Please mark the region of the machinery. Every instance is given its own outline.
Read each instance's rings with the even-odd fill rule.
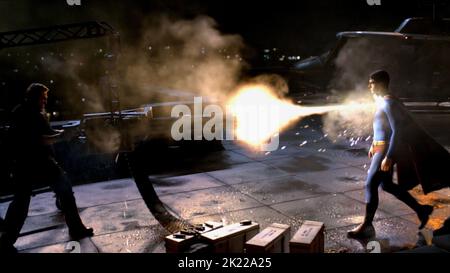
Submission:
[[[103,165],[99,167],[98,171],[110,168],[115,170],[117,165],[129,175],[133,177],[140,192],[149,209],[165,228],[173,232],[189,225],[171,214],[159,199],[154,189],[153,184],[148,178],[149,170],[145,161],[158,162],[163,157],[171,156],[167,152],[167,147],[174,144],[165,133],[170,127],[172,119],[168,116],[160,114],[172,104],[150,104],[134,109],[121,109],[119,89],[116,83],[117,77],[116,61],[120,53],[120,36],[111,26],[104,22],[85,22],[73,24],[61,25],[0,33],[0,50],[8,48],[41,45],[85,39],[103,38],[107,39],[108,52],[107,59],[108,64],[107,91],[103,96],[109,100],[109,111],[101,113],[85,113],[81,119],[52,122],[52,127],[66,130],[66,138],[55,145],[56,154],[65,154],[66,162],[61,162],[66,169],[75,166],[71,173],[88,174],[87,168],[93,165],[91,161],[77,157],[81,154],[96,158],[96,162],[101,161]],[[7,145],[2,137],[8,132],[8,120],[6,110],[0,117],[0,146]],[[9,171],[6,166],[9,158],[1,157],[1,181],[9,181]],[[0,190],[0,196],[9,192],[8,183],[2,183]],[[114,178],[116,174],[106,177],[90,178],[90,180],[105,180],[109,178]],[[49,187],[35,189],[35,193],[50,191]],[[103,139],[95,134],[100,131],[109,138]],[[70,177],[76,180],[87,180],[88,177]],[[154,105],[158,108],[158,116],[154,117]],[[8,196],[0,199],[1,203],[10,200]],[[114,167],[104,165],[105,161]],[[216,142],[217,148],[222,146]],[[59,208],[59,203],[57,199],[56,204]]]

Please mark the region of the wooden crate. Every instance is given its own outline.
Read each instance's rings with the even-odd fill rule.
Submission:
[[[322,222],[309,221],[305,221],[296,233],[292,238],[289,243],[290,253],[324,253],[324,231],[325,227]]]
[[[185,251],[188,247],[196,242],[195,237],[194,235],[184,235],[184,238],[177,238],[176,236],[181,233],[176,233],[165,237],[165,244],[166,252],[169,253],[181,253]]]
[[[206,233],[200,234],[203,241],[212,246],[212,251],[215,253],[243,253],[244,249],[245,243],[259,232],[259,224],[257,223],[252,222],[245,224],[237,223],[222,227],[212,231]]]
[[[200,234],[206,233],[219,228],[223,226],[221,222],[208,221],[201,225],[202,229],[197,229],[197,235],[185,235],[184,234],[184,238],[177,238],[177,236],[182,236],[183,234],[180,232],[175,233],[165,237],[165,247],[167,253],[181,253],[185,251],[193,244],[199,242]]]
[[[289,253],[290,226],[288,225],[273,223],[255,236],[253,238],[246,242],[245,247],[247,253]]]

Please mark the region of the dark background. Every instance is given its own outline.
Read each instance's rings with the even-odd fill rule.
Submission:
[[[303,59],[309,56],[318,55],[333,47],[336,42],[336,33],[342,31],[361,30],[384,31],[394,31],[405,18],[419,16],[429,17],[436,16],[450,17],[450,1],[438,0],[381,0],[381,6],[369,5],[366,0],[349,0],[345,1],[331,0],[262,0],[258,1],[242,0],[189,0],[139,0],[131,1],[81,0],[81,6],[69,6],[65,0],[0,0],[0,32],[88,21],[105,21],[119,31],[123,48],[138,44],[148,25],[149,20],[163,15],[176,19],[192,19],[200,15],[212,17],[217,23],[217,28],[224,34],[239,34],[243,39],[247,50],[244,54],[244,59],[252,66],[268,65],[262,57],[265,49],[277,49],[276,55],[299,56]],[[24,90],[31,81],[41,81],[64,94],[81,94],[79,82],[84,84],[94,83],[100,76],[96,75],[107,68],[97,69],[102,64],[100,54],[94,55],[89,51],[82,49],[83,44],[96,49],[104,46],[105,40],[98,39],[90,42],[67,43],[69,49],[65,53],[59,44],[39,46],[33,48],[27,47],[0,50],[0,108],[8,110],[22,99]],[[41,56],[47,56],[49,52],[61,53],[69,60],[75,50],[75,58],[82,58],[82,53],[91,57],[83,62],[92,65],[74,73],[77,77],[71,84],[61,85],[64,80],[64,75],[51,75],[41,60]],[[74,109],[74,113],[66,113],[66,118],[74,118],[87,111],[100,111],[96,109],[84,109]],[[76,106],[80,104],[77,95],[62,99],[66,105]],[[56,99],[58,94],[50,98],[49,108],[63,108]],[[66,68],[62,66],[61,72]]]
[[[81,0],[81,6],[68,6],[65,0],[42,1],[12,0],[0,0],[0,31],[4,31],[89,20],[106,21],[119,30],[125,43],[132,43],[141,33],[143,25],[143,19],[159,14],[166,14],[178,18],[192,18],[198,15],[209,15],[218,22],[218,28],[226,33],[237,33],[242,35],[247,45],[257,48],[271,48],[276,47],[291,53],[297,53],[305,55],[320,53],[333,42],[336,32],[347,30],[369,30],[392,31],[407,17],[433,15],[433,7],[432,3],[436,3],[436,14],[449,17],[450,6],[448,1],[438,0],[381,0],[381,6],[369,6],[366,0],[349,0],[345,1],[331,0],[278,0],[274,1],[226,0],[207,1],[197,0],[145,0],[125,1]]]
[[[381,0],[381,6],[369,6],[366,0],[335,0],[331,1],[311,0],[275,0],[271,1],[229,0],[202,1],[198,0],[185,1],[179,0],[137,0],[131,1],[81,0],[81,6],[69,6],[65,0],[0,0],[0,32],[88,21],[106,21],[119,32],[124,46],[136,44],[144,33],[148,19],[163,14],[176,19],[191,19],[201,15],[211,16],[217,23],[217,28],[224,33],[241,34],[246,45],[256,52],[275,48],[287,54],[305,57],[322,53],[336,42],[336,32],[356,30],[389,31],[395,30],[405,18],[419,16],[431,17],[435,12],[439,16],[450,17],[450,2],[440,0]],[[32,80],[51,84],[50,80],[55,82],[50,89],[65,93],[77,93],[79,79],[73,79],[75,85],[68,87],[62,83],[65,78],[60,75],[50,75],[40,60],[42,56],[54,51],[55,55],[61,53],[68,61],[81,56],[70,57],[73,47],[65,51],[56,45],[27,48],[0,50],[0,124],[2,116],[2,109],[5,117],[12,106],[19,102],[26,87]],[[73,181],[104,180],[114,175],[107,172],[113,164],[113,158],[81,157],[83,149],[79,146],[72,148],[72,153],[65,153],[69,159],[74,153],[82,159],[73,156],[73,169],[68,162],[65,167],[68,171],[77,176],[71,177]],[[100,73],[101,69],[86,69],[86,74],[76,73],[84,83],[94,82],[99,77],[93,71]],[[57,93],[50,98],[50,108],[62,109],[65,104],[72,109],[79,104],[67,101],[59,105]],[[61,119],[76,117],[85,112],[80,111],[75,113],[67,113]],[[102,42],[91,41],[96,49],[102,47]],[[80,47],[85,43],[70,43],[70,47],[74,46]],[[91,55],[91,58],[100,58],[104,54]],[[36,64],[39,69],[39,74],[32,69]],[[433,2],[436,9],[433,13]],[[30,59],[30,64],[25,63]]]

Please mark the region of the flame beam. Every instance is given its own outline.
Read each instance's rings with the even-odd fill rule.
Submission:
[[[368,109],[374,107],[374,103],[350,103],[320,106],[302,106],[296,105],[289,101],[278,98],[272,89],[264,85],[249,85],[240,88],[232,98],[228,102],[228,106],[231,110],[236,123],[235,131],[237,139],[243,141],[252,147],[257,148],[269,140],[272,136],[276,135],[290,125],[293,121],[316,114],[323,114],[333,111],[347,111]]]

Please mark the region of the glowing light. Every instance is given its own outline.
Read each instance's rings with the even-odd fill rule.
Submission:
[[[379,96],[374,94],[373,96],[375,103],[376,107],[379,108],[383,107],[385,104],[385,99],[384,101],[383,97]]]
[[[238,140],[244,141],[254,147],[258,147],[280,131],[283,128],[287,126],[290,122],[298,117],[297,106],[290,103],[290,102],[279,99],[269,87],[262,85],[250,85],[240,88],[235,96],[230,99],[228,103],[236,122],[236,127],[235,132]]]
[[[332,111],[343,111],[360,110],[369,107],[373,107],[374,103],[350,103],[333,105],[317,106],[302,106],[296,105],[285,99],[278,98],[270,87],[262,84],[255,84],[241,87],[231,99],[226,103],[231,111],[236,123],[235,132],[237,139],[245,142],[254,148],[258,148],[265,143],[271,138],[287,127],[293,122],[301,118],[316,114],[323,114]],[[304,128],[308,128],[307,124]],[[307,143],[302,143],[302,146]]]

